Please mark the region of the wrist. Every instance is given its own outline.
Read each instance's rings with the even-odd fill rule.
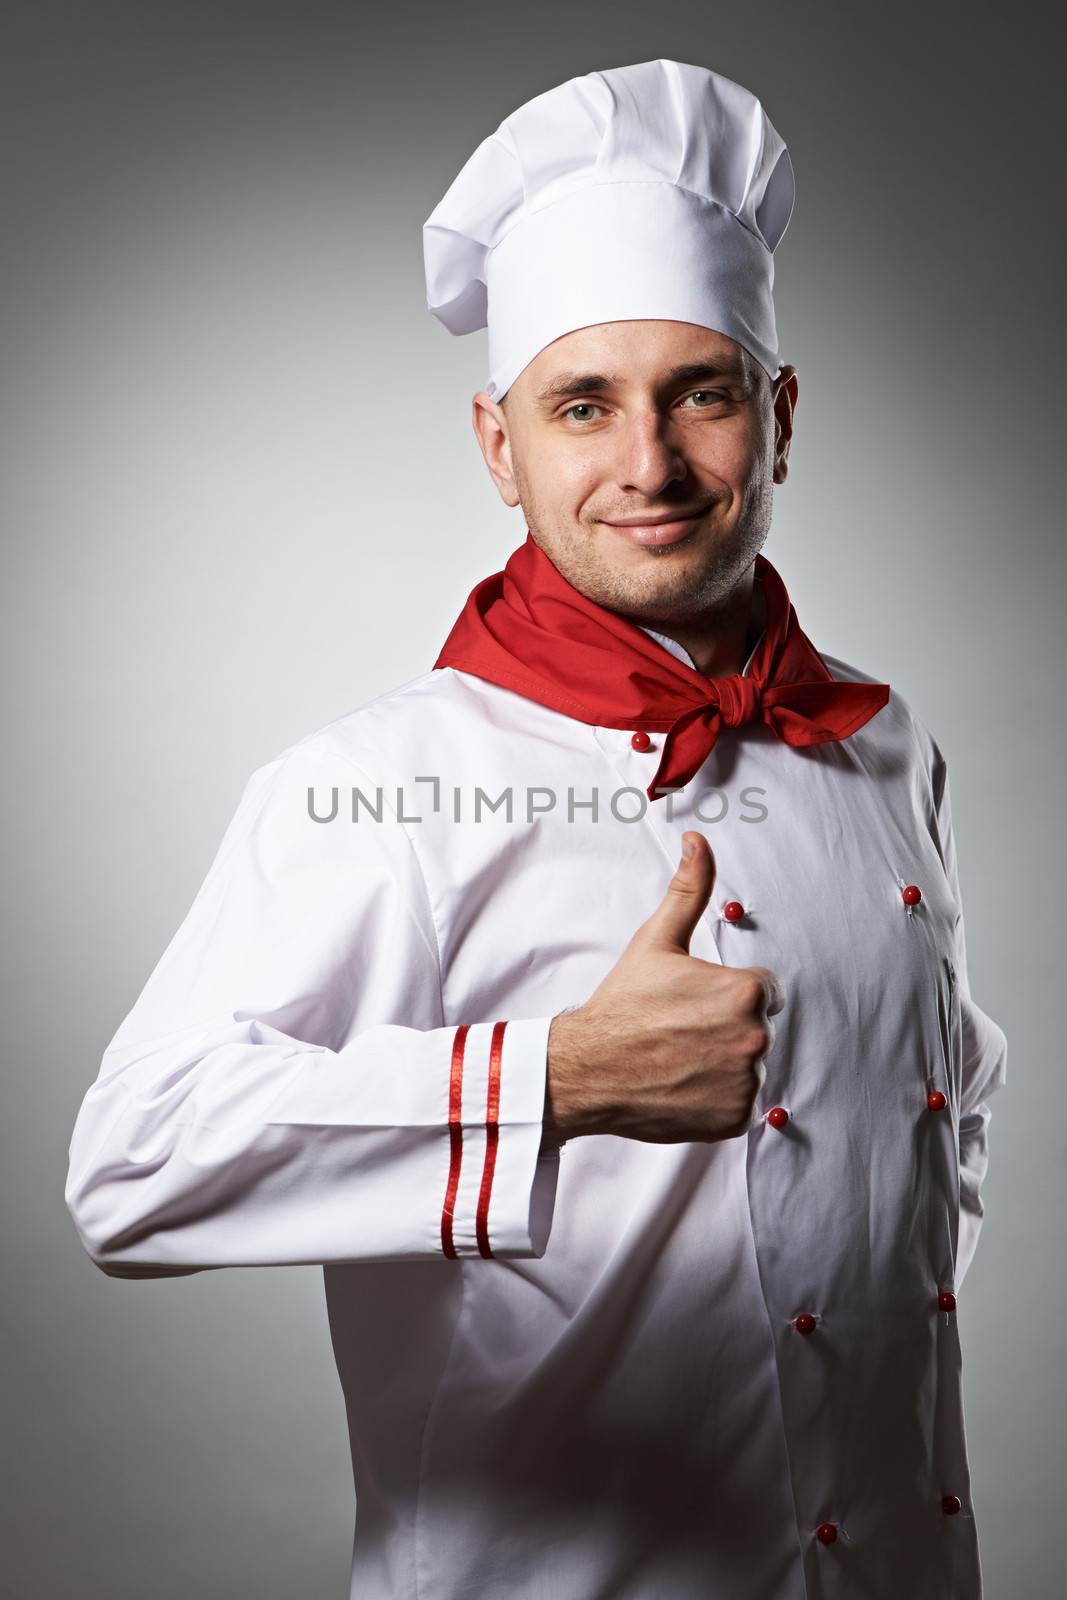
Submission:
[[[581,1009],[574,1007],[557,1015],[552,1022],[548,1033],[543,1144],[558,1146],[570,1138],[606,1131],[603,1126],[603,1109],[597,1100],[595,1074],[590,1070],[593,1058],[587,1022],[576,1013]]]

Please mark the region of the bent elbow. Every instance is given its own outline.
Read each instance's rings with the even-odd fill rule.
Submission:
[[[204,1266],[179,1265],[152,1258],[150,1250],[146,1256],[143,1243],[135,1259],[130,1250],[130,1230],[127,1216],[120,1218],[109,1211],[96,1194],[87,1202],[84,1190],[75,1190],[68,1186],[65,1199],[83,1249],[95,1266],[108,1277],[130,1279],[184,1276],[207,1270]]]
[[[122,1253],[121,1239],[126,1229],[126,1218],[120,1222],[108,1200],[106,1192],[94,1181],[91,1173],[82,1172],[76,1175],[72,1172],[68,1177],[64,1198],[83,1249],[95,1266],[108,1277],[135,1277],[157,1275],[150,1265],[129,1262]]]
[[[113,1152],[98,1150],[91,1159],[81,1147],[82,1143],[77,1127],[71,1147],[71,1159],[63,1197],[84,1251],[99,1271],[112,1278],[153,1278],[189,1275],[206,1269],[202,1266],[167,1261],[160,1240],[149,1219],[151,1208],[144,1185],[149,1169],[117,1161]]]

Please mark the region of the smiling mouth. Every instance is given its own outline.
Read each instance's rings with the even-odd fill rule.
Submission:
[[[646,547],[655,547],[676,544],[693,531],[706,513],[702,511],[669,520],[651,520],[646,523],[613,523],[605,520],[604,525],[614,533],[636,545]]]

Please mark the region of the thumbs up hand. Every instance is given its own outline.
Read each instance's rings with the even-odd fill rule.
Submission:
[[[715,1141],[745,1134],[751,1125],[754,1104],[765,1078],[763,1060],[776,1036],[770,1016],[782,1010],[786,994],[776,974],[762,966],[731,968],[689,955],[689,942],[714,890],[716,867],[709,843],[700,832],[683,834],[684,855],[657,909],[633,934],[618,961],[584,1005],[554,1017],[548,1036],[548,1073],[544,1127],[546,1143],[584,1134],[611,1134],[650,1142]]]

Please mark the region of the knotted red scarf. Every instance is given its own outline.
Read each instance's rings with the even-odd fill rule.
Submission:
[[[646,792],[651,801],[688,783],[712,751],[721,728],[762,721],[790,746],[805,746],[843,739],[865,724],[889,699],[890,685],[835,680],[799,624],[780,575],[763,555],[755,556],[755,580],[763,585],[767,622],[746,674],[710,679],[674,656],[635,623],[582,595],[560,572],[528,532],[524,543],[510,556],[503,570],[481,581],[473,588],[433,667],[452,667],[488,680],[581,721],[601,727],[666,732],[660,762]]]

